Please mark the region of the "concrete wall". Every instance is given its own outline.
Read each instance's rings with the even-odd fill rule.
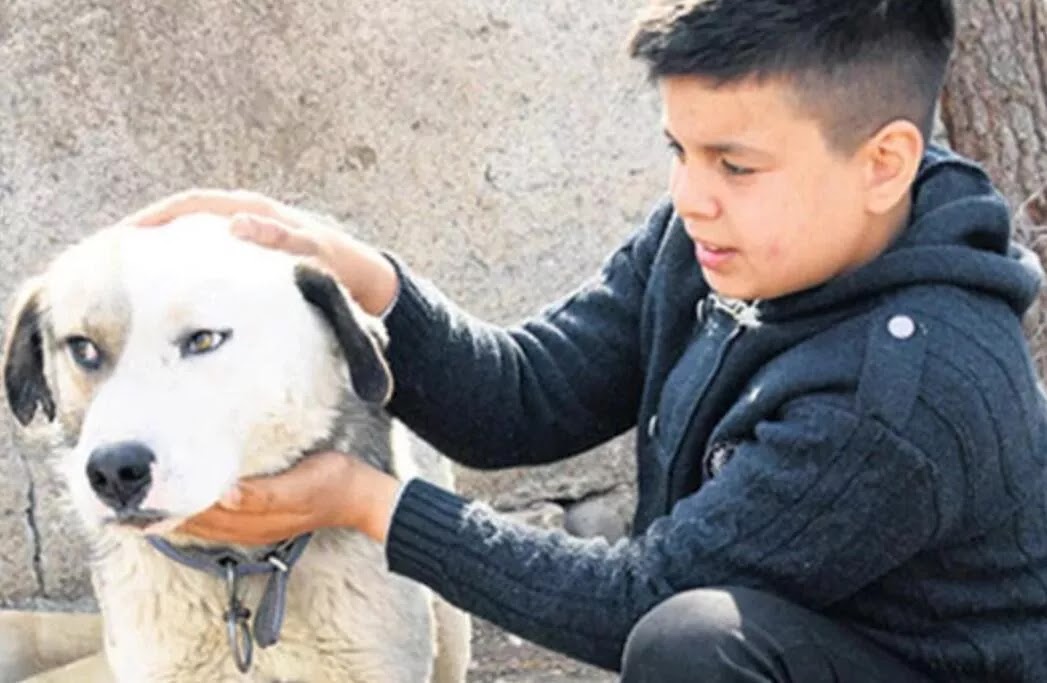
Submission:
[[[248,187],[352,221],[362,235],[398,252],[472,311],[495,321],[510,323],[572,287],[597,267],[605,253],[642,218],[663,185],[665,159],[658,130],[657,94],[623,52],[628,23],[642,0],[589,3],[560,0],[406,0],[399,2],[291,2],[272,0],[149,2],[142,0],[7,0],[0,5],[0,287],[6,300],[16,284],[67,243],[160,196],[191,186]],[[59,508],[40,450],[22,441],[4,410],[0,442],[0,606],[73,601],[89,595],[82,555],[71,522]],[[607,506],[577,514],[577,525],[614,530],[630,504],[622,486],[632,479],[630,442],[626,440],[557,467],[486,475],[462,472],[465,489],[502,507],[557,521],[563,509],[532,506],[541,500],[576,500],[611,491]]]

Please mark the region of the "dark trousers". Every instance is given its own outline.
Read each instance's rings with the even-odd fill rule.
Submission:
[[[745,588],[718,588],[688,591],[668,599],[642,618],[632,631],[625,648],[621,682],[630,683],[929,683],[930,679],[911,669],[893,655],[850,629],[827,618],[772,595]]]

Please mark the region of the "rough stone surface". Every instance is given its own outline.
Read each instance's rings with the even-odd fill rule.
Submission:
[[[0,437],[0,523],[0,541],[6,549],[0,555],[0,596],[28,596],[37,593],[40,589],[38,574],[34,567],[35,535],[32,526],[30,483],[25,462],[13,445],[10,433],[5,431]]]
[[[563,527],[570,533],[585,538],[601,536],[613,543],[628,534],[635,505],[635,495],[627,487],[621,486],[609,492],[593,496],[571,505],[565,511]]]
[[[8,301],[14,287],[66,244],[164,194],[192,186],[245,187],[300,203],[352,223],[358,234],[396,252],[476,315],[502,324],[519,320],[580,282],[644,215],[663,185],[664,161],[658,124],[657,94],[623,52],[628,23],[643,0],[616,0],[595,5],[560,0],[364,3],[288,3],[269,0],[157,3],[140,0],[14,0],[0,5],[0,293]],[[89,588],[74,524],[61,509],[40,448],[24,441],[4,412],[0,440],[0,605],[83,603]],[[625,439],[557,466],[494,473],[460,472],[467,493],[518,510],[547,501],[563,506],[632,481],[630,440]],[[477,680],[557,680],[591,680],[523,645],[509,653],[502,668],[480,629]]]
[[[523,509],[503,511],[505,515],[521,523],[546,528],[564,528],[564,509],[555,503],[545,502],[536,502]]]

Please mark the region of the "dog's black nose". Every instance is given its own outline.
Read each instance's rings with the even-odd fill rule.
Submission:
[[[86,468],[86,473],[92,488],[103,502],[115,510],[132,509],[138,506],[145,497],[151,482],[151,465],[155,460],[155,454],[142,443],[129,441],[110,444],[97,448],[91,453]]]

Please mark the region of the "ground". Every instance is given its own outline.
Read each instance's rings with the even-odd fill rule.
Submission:
[[[611,673],[570,660],[510,635],[488,623],[474,618],[473,660],[468,678],[469,683],[613,683],[617,678]]]

